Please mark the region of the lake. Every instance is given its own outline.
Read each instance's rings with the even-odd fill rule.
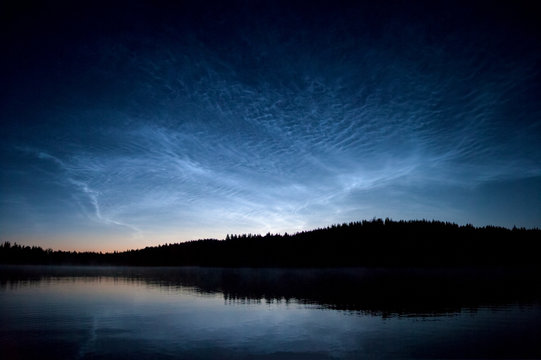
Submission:
[[[524,269],[268,269],[184,268],[32,266],[1,266],[0,271],[0,358],[5,359],[103,359],[364,359],[405,358],[541,358],[541,277],[538,270]]]

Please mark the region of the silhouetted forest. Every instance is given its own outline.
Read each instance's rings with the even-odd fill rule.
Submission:
[[[54,251],[37,247],[23,246],[6,242],[0,246],[0,264],[61,264],[116,265],[181,266],[250,267],[347,267],[356,266],[379,267],[408,266],[489,266],[540,265],[538,249],[541,242],[541,230],[518,228],[460,226],[454,223],[435,221],[398,221],[375,219],[369,221],[352,222],[294,234],[238,235],[227,235],[225,240],[207,239],[112,253]]]

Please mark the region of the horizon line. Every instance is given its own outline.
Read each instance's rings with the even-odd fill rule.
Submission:
[[[224,241],[231,237],[236,237],[249,236],[254,237],[277,236],[295,236],[299,234],[307,233],[315,231],[329,229],[338,226],[346,226],[365,223],[383,222],[384,224],[388,222],[399,223],[413,223],[417,222],[438,223],[456,226],[460,228],[466,228],[481,229],[492,228],[510,231],[516,230],[531,231],[540,231],[540,227],[518,227],[515,225],[511,227],[496,225],[492,225],[476,226],[471,223],[459,224],[451,221],[420,219],[400,220],[396,220],[386,217],[385,219],[373,217],[372,219],[366,219],[355,221],[338,223],[334,223],[330,225],[305,230],[301,230],[293,233],[283,232],[285,233],[275,233],[267,232],[266,234],[256,233],[243,233],[237,234],[228,232],[224,238],[201,238],[168,243],[166,242],[161,244],[145,246],[145,247],[120,250],[66,250],[49,248],[44,248],[38,245],[31,245],[19,243],[15,241],[12,243],[8,240],[0,242],[0,247],[8,243],[12,246],[17,246],[35,248],[40,248],[46,251],[61,252],[89,253],[102,254],[110,254],[121,253],[159,247],[163,246],[178,245],[185,243],[204,241]]]

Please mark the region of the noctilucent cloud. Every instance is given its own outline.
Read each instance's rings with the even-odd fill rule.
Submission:
[[[526,1],[494,6],[491,2],[372,2],[368,4],[333,1],[274,1],[198,2],[132,1],[125,3],[104,4],[73,2],[2,7],[1,99],[0,240],[67,250],[121,250],[208,237],[224,238],[227,233],[284,233],[376,217],[399,219],[435,219],[463,224],[541,227],[541,22]]]

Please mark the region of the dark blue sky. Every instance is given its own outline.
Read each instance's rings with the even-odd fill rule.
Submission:
[[[0,239],[63,249],[117,250],[208,237],[224,238],[227,233],[293,232],[331,224],[377,217],[400,219],[438,219],[462,224],[541,227],[541,56],[539,15],[527,2],[401,2],[279,1],[196,2],[140,1],[102,3],[88,2],[2,4],[1,101]]]

